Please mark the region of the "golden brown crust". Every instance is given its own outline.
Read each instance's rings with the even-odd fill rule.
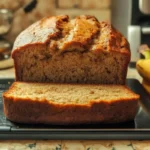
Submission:
[[[10,96],[9,93],[16,89],[15,87],[17,83],[14,83],[8,91],[3,94],[4,110],[6,117],[12,121],[16,122],[25,123],[35,123],[56,124],[68,124],[66,125],[72,124],[93,123],[115,123],[122,122],[134,119],[137,110],[139,97],[138,95],[133,93],[132,98],[120,99],[115,100],[111,101],[105,100],[101,101],[97,101],[91,100],[90,102],[83,104],[61,104],[52,102],[45,99],[42,100],[26,98],[17,98],[14,96]],[[125,90],[129,90],[127,87]],[[110,85],[106,85],[104,86],[108,86]],[[111,85],[112,87],[113,89],[113,85]]]
[[[98,50],[117,51],[123,53],[127,53],[128,55],[129,50],[130,50],[128,41],[127,41],[123,35],[119,32],[110,24],[106,22],[102,22],[100,23],[101,33],[99,37],[98,37],[97,41],[94,46],[93,50]]]
[[[137,100],[121,101],[115,101],[111,103],[99,102],[101,103],[93,103],[91,106],[87,105],[62,105],[51,103],[46,102],[48,101],[32,101],[29,99],[21,100],[16,99],[8,98],[4,96],[4,112],[7,118],[14,122],[27,123],[32,124],[30,123],[35,123],[56,124],[70,124],[91,123],[117,123],[126,121],[134,119],[137,109]]]
[[[74,18],[76,19],[69,20],[69,17],[65,15],[61,15],[63,16],[56,16],[43,18],[43,19],[35,23],[21,33],[17,38],[14,44],[12,55],[13,58],[15,54],[18,50],[22,50],[25,48],[29,47],[30,45],[34,45],[41,44],[49,47],[50,50],[54,51],[59,50],[60,52],[65,51],[75,50],[84,51],[90,50],[94,52],[98,52],[102,50],[107,51],[117,51],[121,53],[123,53],[130,56],[129,47],[129,45],[126,39],[108,23],[106,22],[98,22],[98,21],[95,17],[91,16],[81,16]]]
[[[14,44],[14,48],[12,49],[18,49],[22,47],[34,44],[46,44],[44,43],[49,42],[50,39],[57,37],[59,37],[60,33],[61,25],[62,22],[66,22],[68,20],[68,16],[59,16],[55,17],[46,17],[37,22],[33,24],[21,33],[17,38]]]

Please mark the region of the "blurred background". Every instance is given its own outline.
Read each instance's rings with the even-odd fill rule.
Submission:
[[[24,12],[23,8],[31,2],[33,0],[0,0],[0,9],[8,9],[12,11],[13,15],[13,19],[11,24],[11,28],[7,34],[2,37],[4,37],[11,42],[13,42],[18,34],[27,27],[31,24],[45,16],[52,15],[68,14],[71,18],[83,14],[87,14],[96,16],[101,22],[103,20],[111,22],[117,28],[126,36],[127,36],[127,26],[129,23],[129,17],[128,19],[129,13],[129,4],[131,0],[79,0],[37,0],[37,3],[34,9],[27,13]]]
[[[97,17],[99,21],[107,21],[113,24],[113,26],[119,30],[124,36],[128,38],[130,44],[131,50],[132,55],[131,62],[136,62],[140,57],[137,51],[140,44],[147,43],[149,44],[150,34],[150,6],[150,0],[12,0],[0,0],[0,59],[5,57],[1,55],[1,51],[6,51],[5,58],[9,57],[8,53],[9,53],[15,39],[20,32],[36,21],[46,16],[52,15],[56,15],[67,14],[72,18],[76,16],[84,14],[93,15]]]

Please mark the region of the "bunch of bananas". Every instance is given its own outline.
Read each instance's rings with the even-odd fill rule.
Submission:
[[[140,48],[140,53],[146,58],[138,60],[136,64],[136,68],[139,73],[143,79],[142,84],[144,88],[145,88],[148,93],[150,93],[150,48],[148,46],[144,46],[144,48],[143,46],[141,50]]]

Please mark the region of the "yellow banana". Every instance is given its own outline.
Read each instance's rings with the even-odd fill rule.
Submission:
[[[150,59],[141,59],[137,61],[136,66],[137,70],[139,73],[143,78],[145,80],[149,82],[150,82]]]
[[[143,79],[142,84],[145,89],[149,94],[150,92],[150,82],[147,81]]]

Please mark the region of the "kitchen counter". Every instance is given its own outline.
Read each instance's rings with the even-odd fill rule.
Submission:
[[[71,141],[65,140],[32,140],[28,141],[24,140],[17,140],[9,141],[11,140],[7,140],[3,141],[0,141],[0,150],[150,150],[150,141],[139,141],[125,140],[121,141],[108,140],[102,141],[104,140],[82,140],[74,141],[76,140]],[[14,78],[15,76],[14,72],[14,68],[9,68],[11,69],[0,70],[0,78]],[[139,80],[141,83],[142,79],[137,72],[136,69],[128,68],[127,78],[135,78]]]
[[[83,140],[79,141],[69,141],[63,140],[65,141],[42,140],[38,141],[32,140],[34,141],[0,141],[0,150],[150,150],[150,141],[101,141],[98,140],[94,141],[87,141]]]

